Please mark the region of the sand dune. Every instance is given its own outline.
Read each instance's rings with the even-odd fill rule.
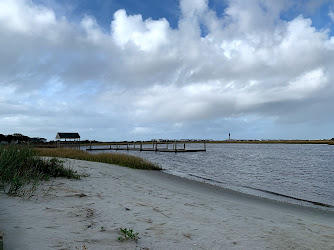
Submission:
[[[161,172],[136,170],[105,164],[74,160],[65,160],[67,165],[82,173],[90,175],[79,180],[55,179],[43,184],[32,199],[26,200],[19,198],[9,197],[2,193],[0,195],[0,228],[4,233],[4,249],[80,249],[84,246],[88,249],[334,249],[334,217],[333,213],[276,202],[249,196],[177,177]],[[140,240],[119,242],[117,239],[119,235],[118,231],[121,227],[130,228],[139,233]]]

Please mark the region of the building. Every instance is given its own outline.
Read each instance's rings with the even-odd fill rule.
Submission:
[[[36,137],[32,138],[29,138],[29,142],[34,143],[46,143],[47,141],[47,139],[43,138]]]
[[[68,141],[80,141],[80,135],[77,133],[57,133],[56,138],[56,140],[61,141],[61,140]]]

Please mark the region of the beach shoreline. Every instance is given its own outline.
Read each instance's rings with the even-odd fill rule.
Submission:
[[[191,180],[158,171],[135,170],[108,164],[65,159],[65,165],[70,166],[80,174],[90,175],[79,180],[70,180],[58,178],[42,184],[33,198],[26,200],[16,197],[8,197],[4,193],[0,193],[0,228],[4,233],[4,249],[72,249],[86,247],[90,249],[284,249],[330,249],[334,248],[334,213],[322,210],[274,201],[241,193],[206,183]],[[118,242],[119,228],[127,228],[139,233],[139,241]]]

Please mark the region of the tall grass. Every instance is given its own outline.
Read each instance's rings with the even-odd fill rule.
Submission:
[[[91,154],[81,150],[66,148],[36,148],[35,150],[38,155],[42,156],[46,156],[66,158],[76,159],[81,160],[99,162],[113,164],[117,165],[131,168],[135,169],[154,170],[161,170],[161,168],[157,165],[139,157],[128,155],[123,154],[109,153]]]
[[[10,146],[0,146],[0,188],[8,194],[13,195],[23,196],[27,194],[30,195],[35,191],[39,183],[44,180],[47,180],[51,177],[62,177],[80,179],[79,175],[75,173],[70,169],[64,168],[62,162],[56,158],[44,159],[38,157],[33,149],[28,147]]]

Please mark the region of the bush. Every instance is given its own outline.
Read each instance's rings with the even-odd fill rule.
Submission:
[[[47,180],[51,177],[62,177],[78,179],[81,177],[70,169],[63,167],[63,162],[55,158],[45,159],[38,157],[33,149],[28,147],[12,146],[0,146],[0,188],[8,194],[11,195],[15,195],[24,196],[28,191],[31,195],[36,189],[38,184],[43,180]],[[30,184],[28,189],[24,189],[24,187]]]

